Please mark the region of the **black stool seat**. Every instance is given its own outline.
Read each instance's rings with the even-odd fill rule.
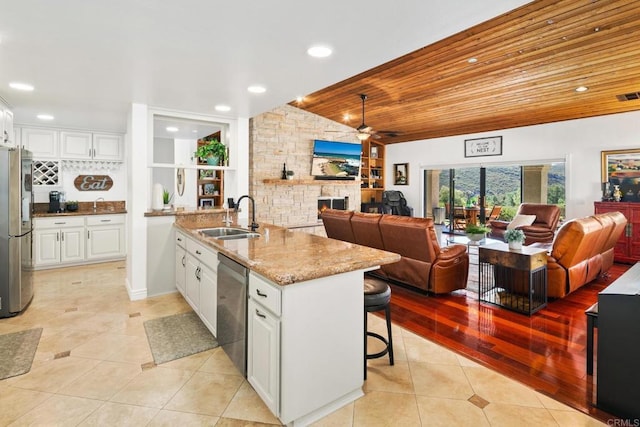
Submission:
[[[381,280],[365,277],[364,286],[364,353],[365,357],[364,370],[364,378],[366,381],[367,375],[367,360],[381,357],[389,353],[390,365],[394,365],[390,310],[391,289],[388,283]],[[385,314],[387,330],[387,338],[373,332],[367,331],[367,313],[385,310]],[[367,354],[367,336],[373,337],[381,341],[385,346],[383,350],[374,354]]]

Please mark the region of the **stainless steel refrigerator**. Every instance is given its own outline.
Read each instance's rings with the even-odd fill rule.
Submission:
[[[29,303],[33,296],[32,207],[33,203],[32,190],[32,153],[26,150],[17,148],[0,147],[0,318],[13,316],[20,313]]]

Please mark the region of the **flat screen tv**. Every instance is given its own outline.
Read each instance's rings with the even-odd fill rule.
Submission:
[[[334,141],[314,140],[312,166],[311,175],[317,179],[354,179],[359,176],[361,161],[361,152],[362,148],[360,143],[338,142]]]

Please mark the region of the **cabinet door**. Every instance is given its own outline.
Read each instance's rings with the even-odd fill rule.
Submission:
[[[5,144],[9,146],[16,146],[14,138],[13,118],[13,114],[9,109],[4,109],[3,113],[4,119],[4,126],[0,126],[2,129],[0,140]]]
[[[84,160],[92,158],[92,134],[88,132],[74,132],[62,131],[60,134],[61,158],[66,159],[82,159]]]
[[[175,265],[176,283],[176,287],[183,296],[185,296],[186,268],[186,253],[185,249],[177,245],[176,246]]]
[[[103,134],[93,133],[93,158],[97,160],[111,160],[118,161],[123,159],[122,136],[114,134]]]
[[[114,258],[118,258],[124,256],[124,226],[121,224],[113,224],[111,225],[97,226],[87,227],[87,259]]]
[[[60,230],[60,262],[81,262],[85,260],[85,234],[84,236],[85,228],[83,227],[75,227],[71,228],[65,228]]]
[[[247,379],[268,407],[274,414],[279,415],[279,373],[280,369],[279,360],[280,323],[278,318],[273,315],[252,299],[248,300],[248,330]]]
[[[36,159],[59,158],[58,136],[58,132],[54,130],[22,128],[22,143],[25,147],[27,149],[33,152],[33,157]]]
[[[60,231],[57,229],[36,230],[34,232],[34,251],[35,249],[34,263],[36,267],[47,265],[56,264],[60,262]]]
[[[216,328],[217,326],[217,273],[208,267],[201,264],[200,281],[199,307],[201,319],[214,336],[217,336]]]
[[[186,262],[186,280],[185,299],[191,306],[196,313],[199,313],[199,303],[201,270],[199,261],[191,255],[187,253]]]

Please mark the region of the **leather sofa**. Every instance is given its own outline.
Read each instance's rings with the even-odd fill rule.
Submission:
[[[518,227],[517,228],[522,230],[525,235],[525,245],[530,245],[534,243],[552,243],[560,215],[560,210],[558,206],[546,204],[522,203],[518,209],[515,215],[535,215],[535,220],[531,225]],[[504,234],[509,223],[508,221],[497,220],[493,220],[488,222],[491,229],[489,237],[495,239],[504,240]]]
[[[625,228],[627,221],[623,214],[619,212],[610,212],[572,220],[565,223],[558,231],[549,250],[547,260],[547,296],[551,298],[561,298],[590,282],[609,269],[613,264],[613,251],[616,243]],[[534,244],[533,246],[546,246],[539,244]]]
[[[466,288],[468,274],[469,260],[465,245],[453,245],[441,248],[434,227],[433,219],[381,214],[326,209],[321,216],[328,237],[392,252],[401,255],[401,261],[391,264],[385,265],[372,273],[382,278],[428,292],[438,294]]]

